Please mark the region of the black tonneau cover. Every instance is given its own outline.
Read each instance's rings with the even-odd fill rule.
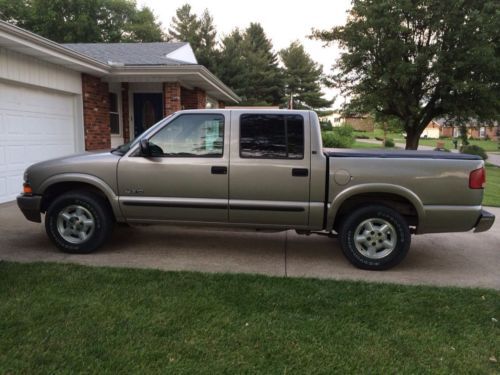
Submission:
[[[360,149],[340,149],[326,148],[322,150],[327,157],[346,158],[399,158],[422,159],[440,159],[463,160],[483,160],[479,156],[467,154],[438,151],[424,151],[408,150]]]

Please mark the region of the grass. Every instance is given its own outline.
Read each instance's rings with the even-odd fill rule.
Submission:
[[[405,286],[306,279],[271,278],[260,276],[161,272],[150,270],[111,269],[55,264],[23,264],[0,262],[0,373],[207,373],[257,373],[268,374],[301,373],[494,373],[500,370],[493,358],[500,359],[499,324],[491,318],[500,319],[500,294],[492,290]]]
[[[500,150],[499,146],[500,144],[499,142],[490,140],[469,140],[469,144],[477,145],[481,147],[486,151],[492,152],[493,151],[499,152]],[[422,138],[418,141],[420,145],[435,147],[437,146],[437,142],[444,142],[444,147],[450,150],[454,149],[454,145],[451,139],[428,139]],[[373,139],[376,137],[383,137],[383,129],[376,129],[372,132],[363,132],[355,131],[354,134],[367,136]],[[388,133],[386,138],[392,138],[395,142],[404,144],[405,142],[404,136],[400,133]],[[459,143],[460,146],[460,140]]]
[[[496,141],[486,140],[469,140],[470,145],[477,145],[481,147],[486,151],[499,151],[498,145],[500,144]],[[454,149],[454,145],[451,139],[420,139],[419,144],[422,145],[431,146],[435,147],[438,142],[444,142],[446,148],[451,150]],[[459,141],[459,145],[462,143]]]
[[[483,205],[500,207],[500,167],[495,166],[491,164],[486,163],[486,186],[483,201]]]
[[[357,149],[361,148],[365,148],[369,149],[374,148],[381,148],[383,147],[382,142],[376,143],[367,143],[356,140],[351,148]]]

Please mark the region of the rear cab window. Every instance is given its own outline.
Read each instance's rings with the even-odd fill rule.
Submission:
[[[240,158],[247,158],[274,159],[304,159],[304,120],[301,115],[261,114],[242,114],[240,117]]]

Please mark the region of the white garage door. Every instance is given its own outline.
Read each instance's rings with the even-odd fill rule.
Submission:
[[[9,84],[0,82],[0,203],[12,200],[18,195],[22,188],[22,176],[26,167],[36,162],[59,156],[75,153],[75,121],[74,96],[45,91],[40,89]]]

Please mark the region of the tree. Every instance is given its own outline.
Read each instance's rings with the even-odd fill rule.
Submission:
[[[163,41],[163,36],[160,23],[156,21],[154,14],[148,7],[137,8],[135,1],[127,0],[55,0],[48,1],[42,0],[0,0],[0,18],[6,21],[60,43],[109,42],[142,42]]]
[[[278,65],[277,55],[273,51],[273,47],[271,42],[267,37],[261,25],[256,23],[251,23],[249,27],[243,32],[237,29],[227,36],[223,38],[220,51],[217,58],[217,66],[216,71],[219,77],[231,87],[243,99],[241,104],[254,106],[259,105],[281,105],[283,98],[283,89],[284,85],[282,72]]]
[[[172,18],[171,28],[169,28],[168,35],[169,39],[181,42],[188,42],[191,46],[197,58],[199,64],[203,65],[210,70],[215,69],[215,58],[216,32],[212,17],[206,9],[200,17],[193,13],[189,4],[185,4],[176,10],[176,16]]]
[[[228,35],[223,38],[221,42],[221,51],[216,56],[216,67],[215,71],[217,75],[224,83],[230,87],[240,96],[244,96],[246,91],[245,73],[246,65],[243,53],[243,34],[239,29],[235,29]]]
[[[352,99],[349,106],[365,113],[373,111],[383,117],[401,119],[407,134],[406,149],[416,149],[422,132],[432,118],[444,116],[462,121],[473,117],[483,121],[498,120],[500,105],[500,55],[499,51],[500,3],[495,0],[353,0],[353,5],[346,25],[334,27],[330,30],[314,30],[312,36],[329,44],[336,42],[345,50],[335,66],[337,74],[332,77],[335,84]]]
[[[244,104],[251,105],[278,105],[282,103],[283,95],[283,78],[281,70],[278,65],[278,60],[277,56],[273,51],[273,47],[271,42],[267,37],[261,25],[257,23],[251,23],[249,27],[245,30],[242,46],[242,51],[245,65],[244,78],[245,85],[244,90]]]
[[[333,101],[324,99],[321,90],[321,82],[323,78],[322,66],[315,63],[305,51],[303,46],[297,41],[291,43],[289,47],[280,51],[279,55],[285,67],[284,71],[285,93],[290,108],[305,108],[309,109],[318,108],[324,108],[330,106]]]

